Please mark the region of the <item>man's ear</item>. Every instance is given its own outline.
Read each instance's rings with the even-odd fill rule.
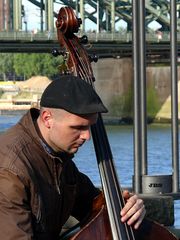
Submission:
[[[44,110],[41,115],[42,120],[45,126],[45,127],[50,128],[51,126],[52,115],[51,111],[47,110]]]

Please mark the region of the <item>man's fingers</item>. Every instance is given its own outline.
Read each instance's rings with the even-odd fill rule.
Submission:
[[[127,214],[130,216],[131,212],[132,214],[136,211],[141,207],[142,207],[143,203],[143,200],[138,198],[137,195],[134,195],[128,199],[124,207],[121,211],[121,216],[123,216]]]
[[[144,205],[143,208],[140,210],[143,212],[141,212],[139,217],[137,221],[134,223],[133,227],[134,229],[138,229],[138,228],[142,222],[145,216],[146,212]]]
[[[128,225],[133,225],[134,223],[134,228],[137,229],[141,223],[146,213],[146,212],[143,200],[138,198],[138,196],[136,195],[134,195],[128,199],[127,202],[124,207],[121,211],[121,221],[123,222],[127,221]]]

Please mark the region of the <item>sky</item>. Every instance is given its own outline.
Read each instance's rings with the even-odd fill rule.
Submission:
[[[36,29],[40,29],[40,9],[38,7],[27,0],[22,0],[22,5],[24,5],[25,13],[25,19],[22,20],[25,20],[27,23],[27,27],[28,31],[34,30]],[[23,30],[25,30],[25,26],[23,23]]]
[[[27,0],[22,0],[22,3],[24,6],[25,11],[26,15],[27,27],[28,31],[34,30],[36,29],[40,29],[40,9],[36,6]],[[87,19],[86,24],[87,30],[92,28],[95,29],[96,29],[96,24],[92,23],[89,19],[89,22]],[[62,5],[57,3],[54,3],[54,11],[58,13]],[[25,24],[23,24],[23,30],[25,30]],[[54,19],[54,23],[55,21],[57,19]]]
[[[40,9],[36,6],[27,0],[22,0],[22,4],[24,5],[26,16],[27,26],[27,30],[30,31],[35,30],[39,30],[40,28]],[[86,18],[85,26],[85,30],[96,30],[97,28],[96,24],[91,21],[87,19]],[[118,31],[119,27],[126,27],[126,23],[122,20],[121,20],[115,26]],[[155,30],[161,27],[157,22],[152,22],[150,25],[151,28]],[[62,5],[57,3],[54,3],[54,11],[58,13],[59,10]],[[92,11],[91,7],[87,5],[88,6],[85,6],[87,11],[90,12]],[[23,22],[23,30],[25,30],[25,25]],[[55,18],[54,21],[55,23]]]

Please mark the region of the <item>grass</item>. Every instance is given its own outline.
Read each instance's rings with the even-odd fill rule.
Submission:
[[[41,94],[37,93],[32,92],[34,93],[30,92],[21,92],[15,96],[14,95],[14,99],[32,99],[34,95],[38,95],[39,98],[41,96],[39,95]]]
[[[133,92],[131,88],[130,88],[128,92],[121,96],[115,96],[112,100],[109,108],[112,115],[118,117],[132,117],[133,115]],[[158,102],[158,97],[154,88],[150,86],[149,86],[147,90],[147,100],[146,104],[147,108],[147,116],[151,118],[154,118],[158,111],[160,107],[159,100]]]
[[[13,85],[15,83],[12,81],[6,81],[0,80],[0,84],[1,86],[6,85]]]

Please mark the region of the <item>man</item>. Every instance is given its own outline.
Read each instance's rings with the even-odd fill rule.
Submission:
[[[89,84],[77,77],[69,76],[62,76],[60,80],[51,82],[42,95],[40,106],[40,110],[32,108],[22,118],[19,122],[0,137],[0,239],[5,240],[28,240],[32,239],[39,240],[57,240],[62,227],[71,214],[80,221],[88,215],[91,210],[93,199],[99,194],[99,190],[95,188],[89,178],[78,170],[72,159],[74,155],[86,140],[90,140],[90,126],[96,122],[97,118],[97,113],[107,111],[100,98]],[[135,195],[128,199],[127,203],[121,213],[121,217],[122,221],[128,221],[128,224],[134,224],[134,228],[138,228],[145,214],[143,202]]]

